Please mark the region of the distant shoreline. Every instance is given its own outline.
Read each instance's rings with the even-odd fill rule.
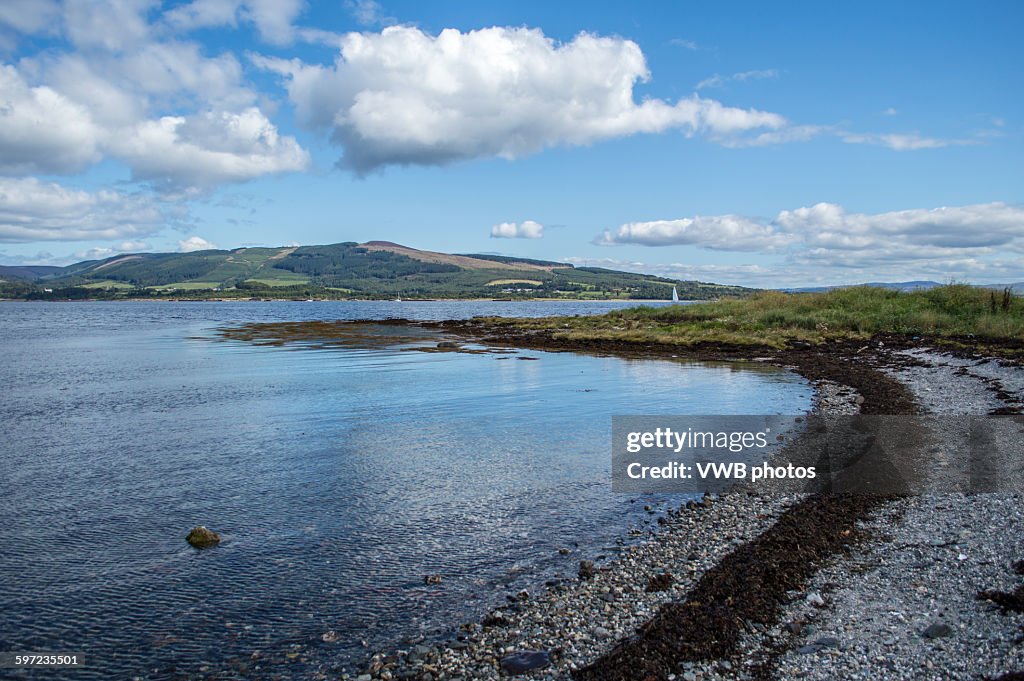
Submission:
[[[554,302],[595,303],[606,303],[610,302],[643,304],[652,303],[681,304],[694,304],[709,301],[703,300],[685,300],[675,301],[660,299],[616,299],[568,298],[533,298],[511,299],[479,298],[449,298],[407,299],[397,300],[385,298],[317,299],[302,300],[289,298],[271,299],[241,298],[118,298],[114,299],[98,298],[77,299],[31,300],[16,298],[0,298],[0,303],[84,303],[103,302],[126,303],[149,302],[187,302],[192,303],[215,302],[273,303],[286,302],[327,302],[331,303],[348,302],[381,302],[414,303],[443,302],[447,303],[466,302],[491,302],[514,303]]]

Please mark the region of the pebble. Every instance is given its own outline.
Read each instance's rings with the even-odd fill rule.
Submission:
[[[939,638],[951,636],[955,631],[947,624],[943,623],[935,623],[925,629],[922,634],[925,637],[931,639]]]
[[[550,655],[547,651],[525,650],[521,650],[512,653],[502,658],[500,664],[502,670],[506,673],[513,675],[518,675],[533,670],[543,668],[549,665],[551,661]]]

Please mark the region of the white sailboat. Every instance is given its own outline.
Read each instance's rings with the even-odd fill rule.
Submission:
[[[676,286],[673,286],[672,295],[672,301],[675,302],[679,302],[679,298],[678,293]]]

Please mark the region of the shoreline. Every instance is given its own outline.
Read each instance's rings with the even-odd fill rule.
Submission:
[[[634,303],[644,305],[653,303],[672,304],[696,304],[712,300],[682,300],[610,298],[606,299],[580,298],[527,298],[515,299],[493,298],[439,298],[417,299],[369,298],[315,298],[309,299],[287,298],[257,298],[253,297],[221,298],[136,297],[117,298],[51,299],[30,300],[21,298],[0,298],[0,303],[79,303],[112,302],[241,302],[249,303],[274,302],[388,302],[414,303],[437,302],[453,303],[460,302],[474,302],[531,303],[538,302],[619,303]]]
[[[374,655],[358,680],[407,678],[436,679],[498,679],[508,675],[502,668],[518,650],[546,653],[546,664],[524,677],[543,679],[655,679],[772,678],[781,672],[807,674],[816,661],[807,651],[839,653],[830,636],[820,645],[813,638],[800,647],[802,621],[829,613],[820,592],[822,573],[846,579],[846,593],[859,594],[852,572],[833,572],[846,556],[884,546],[886,533],[900,528],[908,501],[885,498],[832,500],[818,495],[759,495],[740,486],[720,497],[669,511],[658,519],[653,537],[598,568],[591,578],[567,582],[488,614],[481,623],[464,624],[455,639]],[[929,348],[927,341],[892,338],[834,343],[825,348],[778,349],[715,346],[697,349],[610,341],[564,341],[546,333],[513,333],[478,320],[420,323],[481,344],[614,355],[628,358],[757,361],[792,369],[816,385],[815,411],[824,414],[915,414],[929,410],[905,375],[919,362],[906,347]],[[786,571],[759,571],[761,565],[783,563],[794,546],[826,537],[819,547],[786,563]],[[700,601],[741,594],[767,594],[754,605]],[[647,592],[651,579],[665,573],[673,575],[667,591]],[[890,678],[910,678],[929,669],[905,664],[907,674]],[[1003,384],[985,388],[1012,397]],[[821,532],[823,517],[836,532]],[[815,630],[807,625],[803,639]],[[754,593],[743,586],[754,582]]]

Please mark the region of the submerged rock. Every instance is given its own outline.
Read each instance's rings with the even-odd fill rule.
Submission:
[[[579,578],[584,581],[592,579],[596,572],[594,562],[589,560],[580,561],[578,573]]]
[[[542,668],[548,666],[551,662],[550,654],[546,651],[524,650],[518,650],[502,658],[500,662],[501,669],[506,673],[512,675],[522,674],[529,671]]]
[[[441,341],[436,344],[437,349],[445,349],[454,350],[459,348],[459,346],[456,342],[450,341]]]
[[[424,577],[424,581],[426,585],[434,585],[442,583],[443,577],[439,574],[431,574]]]
[[[211,547],[220,543],[221,539],[219,534],[202,525],[193,527],[185,539],[193,547],[201,549]]]

